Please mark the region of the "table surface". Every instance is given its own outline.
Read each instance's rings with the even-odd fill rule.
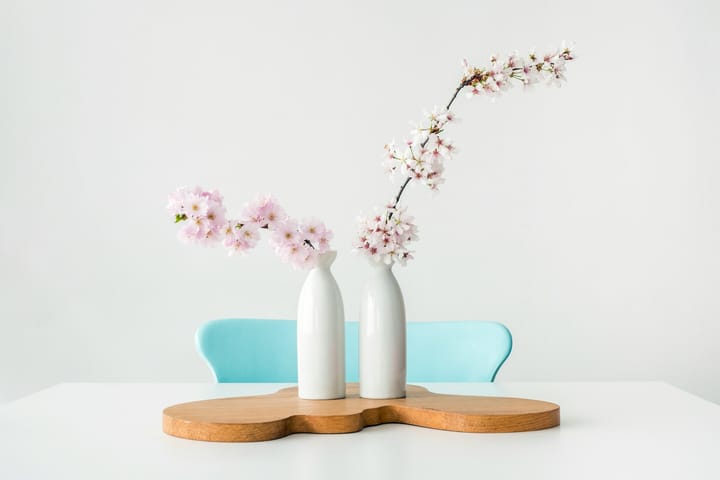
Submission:
[[[61,384],[0,406],[0,479],[72,478],[77,479],[238,479],[373,479],[392,478],[433,479],[481,477],[491,479],[720,479],[720,406],[661,382],[552,383],[422,384],[433,391],[447,393],[524,397],[556,402],[561,406],[561,426],[544,431],[497,434],[475,434],[441,431],[396,424],[371,427],[357,433],[330,435],[297,434],[278,440],[256,443],[215,443],[184,440],[163,434],[160,414],[165,406],[193,400],[270,393],[287,384]]]

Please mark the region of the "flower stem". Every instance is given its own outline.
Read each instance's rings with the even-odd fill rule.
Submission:
[[[394,208],[398,205],[400,198],[405,189],[411,180],[412,177],[408,176],[403,183],[395,199],[394,204]]]
[[[460,91],[467,85],[465,81],[464,81],[460,83],[460,84],[456,89],[452,97],[446,106],[446,110],[449,110],[451,106],[455,100]]]

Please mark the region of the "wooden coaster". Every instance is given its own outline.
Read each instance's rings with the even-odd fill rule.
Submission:
[[[502,397],[446,395],[433,393],[422,387],[408,385],[406,398],[383,400],[360,399],[358,384],[347,384],[347,398],[336,400],[306,400],[297,398],[297,387],[286,388],[269,395],[206,400],[180,404],[166,408],[163,413],[163,429],[165,433],[187,439],[224,442],[247,442],[272,440],[296,433],[347,433],[359,431],[365,427],[387,423],[398,423],[459,432],[514,432],[538,430],[557,426],[560,422],[559,406],[553,403],[526,399]]]

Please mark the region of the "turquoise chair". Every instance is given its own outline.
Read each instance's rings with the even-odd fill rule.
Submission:
[[[436,322],[407,322],[407,382],[492,382],[512,349],[512,338],[508,329],[500,323],[481,321],[440,321]],[[196,342],[198,350],[208,363],[218,382],[263,383],[297,383],[296,342],[296,322],[291,320],[223,319],[208,322],[199,328],[196,334]],[[346,322],[346,378],[348,382],[358,382],[358,322]]]

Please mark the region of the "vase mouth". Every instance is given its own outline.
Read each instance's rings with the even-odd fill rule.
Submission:
[[[324,268],[328,268],[332,265],[335,260],[337,256],[337,250],[330,250],[323,253],[318,256],[317,267]]]
[[[369,262],[372,267],[375,268],[391,270],[395,264],[394,260],[389,263],[385,263],[384,261],[371,258]]]

